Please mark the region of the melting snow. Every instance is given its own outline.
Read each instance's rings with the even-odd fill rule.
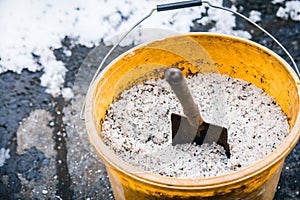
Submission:
[[[139,2],[131,0],[121,1],[93,0],[88,1],[78,0],[71,2],[67,0],[46,0],[42,1],[36,0],[25,1],[13,0],[1,0],[0,5],[0,73],[8,71],[13,71],[19,73],[25,68],[31,71],[43,70],[44,74],[41,78],[41,85],[47,87],[47,92],[55,96],[62,93],[64,79],[67,70],[62,62],[57,61],[53,53],[52,49],[61,47],[61,40],[66,36],[72,37],[78,43],[91,47],[98,44],[102,40],[113,35],[122,33],[147,14],[153,8],[158,4],[172,2],[177,0],[140,0]],[[235,27],[235,17],[230,13],[220,10],[209,8],[204,3],[204,6],[157,13],[156,12],[139,27],[144,28],[159,28],[171,30],[181,33],[189,31],[192,24],[192,20],[199,19],[198,21],[203,24],[211,22],[217,23],[210,31],[234,35],[249,38],[251,37],[248,32],[237,30],[233,30]],[[217,5],[222,5],[223,0],[212,0],[211,3]],[[66,56],[71,56],[71,52],[66,51]],[[207,10],[208,16],[203,15]],[[237,10],[233,6],[232,9]]]
[[[300,21],[300,1],[288,1],[290,2],[286,2],[285,7],[280,7],[277,12],[276,15],[276,16],[281,18],[288,19],[290,16],[291,20],[298,21]]]
[[[10,157],[9,153],[9,149],[6,149],[6,150],[3,148],[1,148],[0,151],[0,166],[1,168],[4,164],[6,159],[9,159]]]
[[[71,88],[63,88],[62,91],[62,95],[65,99],[69,100],[69,99],[73,98],[74,95]]]
[[[250,13],[249,18],[254,22],[260,22],[261,20],[261,13],[259,11],[254,10],[250,11]]]
[[[272,2],[273,4],[282,3],[285,1],[283,0],[273,0]]]

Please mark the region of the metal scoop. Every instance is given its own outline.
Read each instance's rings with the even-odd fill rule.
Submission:
[[[229,144],[227,143],[228,137],[227,129],[223,127],[213,124],[206,123],[201,116],[198,107],[195,103],[189,90],[185,79],[182,74],[181,70],[176,68],[168,68],[165,72],[165,77],[167,81],[176,95],[180,102],[183,108],[184,114],[185,116],[173,113],[171,114],[172,132],[172,145],[190,143],[194,142],[199,145],[201,145],[204,143],[210,143],[215,142],[220,145],[224,147],[225,151],[227,157],[230,158]]]

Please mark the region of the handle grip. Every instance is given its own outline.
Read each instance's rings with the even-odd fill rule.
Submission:
[[[163,11],[178,9],[183,8],[198,6],[201,6],[202,4],[202,0],[190,0],[192,1],[187,1],[171,3],[165,4],[157,5],[157,10],[158,12]]]
[[[177,68],[168,68],[165,72],[165,77],[167,81],[176,95],[180,102],[183,108],[184,113],[188,120],[191,125],[197,127],[203,123],[203,119],[201,117],[198,106],[197,105],[194,101],[192,96],[190,92],[185,79],[182,74],[181,70]]]

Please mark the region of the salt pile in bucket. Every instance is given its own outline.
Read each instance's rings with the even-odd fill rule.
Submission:
[[[191,178],[210,177],[229,173],[250,165],[260,160],[277,148],[289,132],[289,126],[286,117],[277,103],[262,90],[247,82],[224,75],[216,74],[200,74],[187,78],[187,83],[205,121],[223,126],[228,128],[228,142],[230,146],[231,158],[227,159],[223,147],[216,144],[204,144],[200,146],[192,144],[187,144],[172,146],[170,113],[179,113],[183,114],[181,106],[175,95],[165,80],[150,80],[141,85],[134,86],[121,94],[119,100],[110,105],[102,128],[103,140],[107,146],[126,162],[150,172],[172,177]]]

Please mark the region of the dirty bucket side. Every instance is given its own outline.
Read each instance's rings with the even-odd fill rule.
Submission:
[[[86,125],[90,141],[100,158],[105,162],[114,193],[116,199],[196,199],[239,199],[243,198],[254,199],[272,199],[280,176],[282,166],[285,158],[296,144],[299,139],[300,118],[299,109],[299,79],[288,64],[278,56],[269,50],[252,42],[234,37],[215,34],[194,33],[186,35],[177,36],[146,44],[120,56],[104,70],[88,92],[86,108]],[[277,149],[262,160],[248,167],[226,175],[208,178],[186,179],[169,178],[142,171],[125,163],[116,157],[101,140],[101,124],[104,120],[106,111],[110,105],[123,90],[144,80],[162,77],[164,68],[174,66],[183,69],[184,75],[199,73],[214,73],[215,67],[221,73],[253,83],[274,98],[287,116],[290,126],[290,132],[284,141]],[[193,51],[193,48],[187,48],[195,42],[201,45],[201,57]],[[187,49],[183,56],[171,48]]]

